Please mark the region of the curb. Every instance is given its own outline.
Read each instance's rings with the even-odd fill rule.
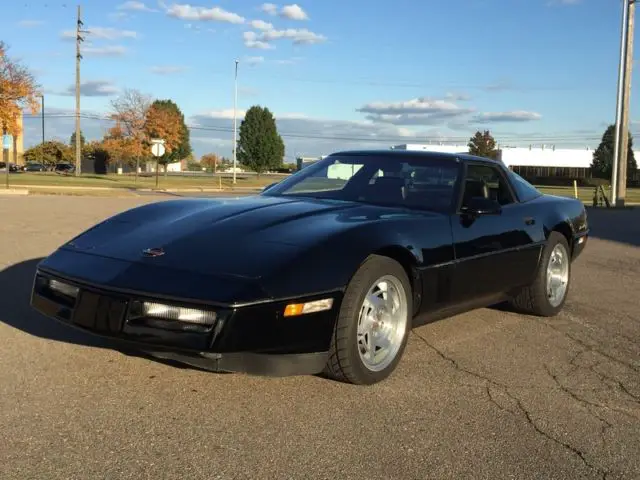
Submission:
[[[29,195],[29,190],[23,189],[3,189],[1,190],[0,191],[0,196],[6,196]]]

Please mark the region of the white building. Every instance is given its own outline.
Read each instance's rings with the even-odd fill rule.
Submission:
[[[544,145],[535,147],[515,147],[503,146],[498,149],[498,159],[515,172],[531,181],[543,181],[548,182],[551,177],[559,178],[561,185],[567,179],[576,179],[580,181],[592,178],[592,173],[590,168],[593,158],[594,149],[587,147],[581,149],[557,148],[553,145]],[[468,153],[468,146],[464,144],[450,145],[438,144],[403,144],[390,147],[394,149],[451,153]],[[629,175],[629,180],[635,182],[640,181],[640,171]],[[635,159],[640,159],[640,150],[634,150]]]
[[[500,147],[498,157],[507,167],[549,167],[589,169],[593,158],[594,149],[590,148],[576,149],[559,149],[554,146],[543,145],[536,147]],[[425,151],[449,153],[468,153],[468,148],[467,144],[449,145],[427,144],[403,144],[390,147],[393,149]],[[640,158],[640,151],[634,150],[634,158]]]

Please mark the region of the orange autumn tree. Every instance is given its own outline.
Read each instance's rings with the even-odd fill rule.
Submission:
[[[132,136],[127,136],[123,127],[120,121],[116,118],[116,125],[109,129],[102,142],[102,147],[108,154],[109,159],[124,162],[132,166],[138,159],[143,158],[145,154],[144,149],[143,139],[139,139]]]
[[[0,122],[3,134],[12,134],[14,138],[22,133],[19,120],[23,110],[28,107],[33,114],[39,112],[38,91],[38,86],[32,74],[22,65],[8,57],[7,53],[8,47],[4,42],[0,40]]]
[[[178,113],[174,110],[166,107],[160,102],[156,101],[151,105],[146,114],[145,127],[145,133],[150,146],[151,139],[158,138],[164,140],[165,153],[164,157],[166,157],[179,147],[182,141],[183,130],[182,129],[182,119]],[[160,164],[160,158],[156,158],[156,165]]]
[[[200,165],[215,172],[220,164],[221,160],[217,154],[213,153],[207,153],[201,157],[200,161]]]

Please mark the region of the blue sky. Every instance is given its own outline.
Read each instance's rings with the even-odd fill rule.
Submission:
[[[179,104],[192,128],[192,140],[197,156],[210,151],[229,156],[231,149],[234,59],[240,59],[238,112],[256,104],[269,107],[274,113],[287,148],[288,161],[296,155],[317,155],[340,149],[430,141],[465,143],[477,129],[489,129],[503,145],[596,146],[606,124],[614,122],[620,27],[621,0],[379,0],[296,0],[290,3],[266,4],[251,0],[181,2],[85,0],[81,5],[86,33],[82,59],[82,111],[90,115],[108,115],[111,101],[127,87],[158,98],[171,98]],[[67,92],[75,83],[74,34],[77,5],[66,0],[20,0],[3,14],[2,39],[10,45],[9,54],[22,60],[36,75],[45,92],[46,137],[67,140],[74,128],[73,118],[63,116],[74,111],[75,98]],[[83,118],[81,127],[88,138],[100,138],[110,123]],[[40,142],[39,119],[26,119],[25,145]],[[631,115],[633,120],[637,103],[632,94]],[[637,91],[638,74],[633,77],[633,92]]]

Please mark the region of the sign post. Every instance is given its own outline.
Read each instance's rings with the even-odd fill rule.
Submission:
[[[159,176],[159,158],[164,154],[166,150],[164,145],[166,141],[163,139],[151,139],[151,149],[152,153],[156,158],[156,188],[158,188]]]
[[[6,189],[9,189],[9,175],[10,171],[9,164],[9,154],[8,150],[12,145],[13,139],[12,135],[4,133],[2,137],[3,151],[3,160],[5,164],[6,172]]]

